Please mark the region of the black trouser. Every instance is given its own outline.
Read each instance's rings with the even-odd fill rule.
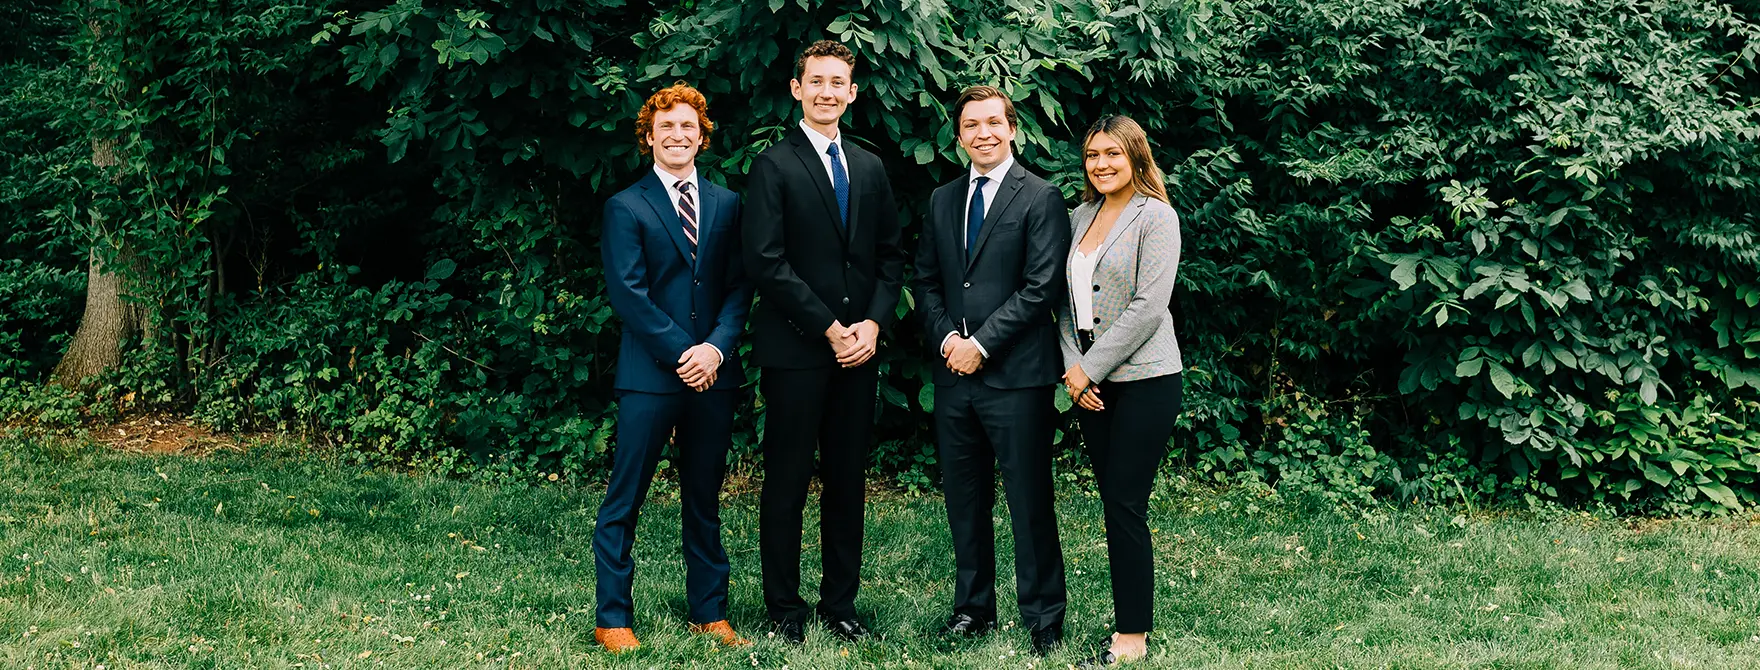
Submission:
[[[727,618],[727,595],[730,569],[720,536],[719,495],[721,489],[738,393],[730,390],[660,394],[620,391],[613,468],[605,497],[600,506],[593,538],[597,584],[597,627],[630,628],[633,618],[633,584],[635,564],[631,554],[639,514],[668,437],[673,437],[679,451],[674,463],[679,472],[682,509],[682,542],[686,571],[686,595],[691,623],[710,623]]]
[[[766,406],[763,447],[765,476],[760,501],[760,553],[766,609],[771,620],[804,620],[809,610],[799,594],[803,512],[814,467],[815,449],[819,456],[822,574],[818,612],[829,619],[855,618],[854,604],[860,580],[865,498],[865,472],[873,426],[878,366],[871,362],[858,368],[764,369],[761,384]]]
[[[1013,530],[1017,599],[1024,625],[1031,630],[1053,629],[1061,631],[1066,603],[1065,572],[1055,513],[1051,466],[1055,411],[1053,387],[1005,390],[988,387],[979,380],[966,378],[953,385],[937,387],[934,417],[944,478],[943,485],[955,555],[956,571],[954,610],[982,620],[996,620],[995,587],[996,565],[994,539],[995,472],[1000,465]]]
[[[1096,412],[1078,409],[1078,420],[1097,481],[1103,508],[1117,633],[1146,633],[1152,629],[1154,580],[1153,544],[1147,521],[1148,501],[1160,463],[1165,454],[1182,401],[1182,381],[1179,373],[1135,381],[1109,381],[1098,385],[1105,410]]]

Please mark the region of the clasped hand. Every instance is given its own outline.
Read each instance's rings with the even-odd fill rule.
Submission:
[[[1063,376],[1067,391],[1077,406],[1092,411],[1104,411],[1104,406],[1100,399],[1100,390],[1092,381],[1079,364],[1069,368]]]
[[[825,335],[830,343],[839,364],[846,369],[862,366],[876,353],[879,330],[878,324],[872,320],[866,320],[847,327],[836,321],[825,331]]]
[[[984,357],[975,340],[954,334],[946,338],[942,352],[948,369],[959,375],[971,375],[983,367]]]
[[[682,381],[694,391],[701,392],[712,387],[718,376],[718,370],[723,358],[714,347],[706,343],[702,343],[687,349],[678,360],[679,365],[677,372]]]

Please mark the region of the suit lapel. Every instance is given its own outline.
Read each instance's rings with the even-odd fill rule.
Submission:
[[[716,223],[721,205],[720,198],[713,189],[706,187],[707,183],[699,172],[698,182],[700,186],[697,190],[701,197],[699,213],[698,238],[698,255],[696,268],[700,268],[703,260],[702,250],[709,249],[713,237],[719,232]]]
[[[1146,196],[1136,195],[1114,223],[1106,238],[1096,250],[1097,258],[1104,257],[1108,251],[1121,237],[1123,232],[1129,228],[1141,214]]]
[[[1075,215],[1072,222],[1075,228],[1071,244],[1066,257],[1065,271],[1066,275],[1066,285],[1070,290],[1066,292],[1065,298],[1072,316],[1074,312],[1073,292],[1075,288],[1072,269],[1075,255],[1079,252],[1081,241],[1097,218],[1099,210],[1098,206],[1089,207],[1085,205],[1076,210]],[[1073,337],[1079,328],[1076,324],[1070,323],[1071,333]],[[1100,253],[1101,249],[1097,246],[1096,253]]]
[[[815,185],[828,215],[828,221],[841,237],[845,235],[845,226],[839,224],[837,220],[840,216],[829,176],[811,141],[804,134],[809,131],[797,126],[791,133],[790,140],[796,155],[805,170],[809,180]]]
[[[667,186],[663,184],[658,176],[650,170],[648,176],[642,181],[644,198],[654,210],[664,228],[673,241],[676,248],[687,265],[694,266],[691,256],[690,244],[684,233],[681,221],[666,192]],[[699,210],[699,236],[701,233],[701,214]]]
[[[858,164],[850,148],[850,143],[841,143],[847,177],[849,181],[849,218],[845,226],[848,239],[855,240],[855,231],[860,218],[858,214],[861,210],[859,206],[862,190],[857,185],[864,182],[858,177]],[[847,138],[840,129],[840,139]]]
[[[964,236],[962,226],[964,219],[963,203],[961,199],[965,186],[963,180],[952,183],[948,194],[944,199],[934,225],[942,228],[938,235],[942,248],[939,250],[944,261],[942,266],[955,283],[963,283],[965,272]]]
[[[999,221],[1002,214],[1012,202],[1015,196],[1022,188],[1025,171],[1017,159],[999,185],[995,203],[987,203],[986,212],[978,238],[967,257],[966,266],[968,270],[979,255],[990,236],[995,223]]]

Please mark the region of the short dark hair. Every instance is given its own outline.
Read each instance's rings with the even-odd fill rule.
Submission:
[[[995,98],[999,98],[1003,101],[1004,113],[1011,129],[1018,128],[1018,117],[1012,100],[1002,91],[997,87],[986,85],[977,85],[966,88],[960,95],[950,110],[952,120],[957,128],[966,103]]]
[[[795,79],[800,79],[804,74],[806,62],[809,58],[818,57],[832,57],[843,61],[851,67],[852,76],[856,63],[855,55],[848,47],[841,43],[833,40],[820,40],[808,46],[797,59]]]

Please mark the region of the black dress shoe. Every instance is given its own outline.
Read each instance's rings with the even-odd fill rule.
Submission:
[[[1116,665],[1119,661],[1115,654],[1108,650],[1103,650],[1098,654],[1085,659],[1076,664],[1075,667],[1081,670],[1089,670]]]
[[[955,613],[944,622],[944,633],[964,637],[974,637],[986,634],[994,629],[996,623],[994,619],[979,619],[963,613]]]
[[[826,618],[824,624],[827,630],[833,635],[847,642],[854,642],[861,638],[869,635],[869,631],[856,618],[842,619],[832,619]]]
[[[1048,656],[1062,644],[1062,630],[1058,628],[1045,628],[1031,631],[1030,636],[1034,653],[1040,657]]]
[[[804,644],[805,638],[804,625],[802,621],[793,619],[772,621],[775,630],[775,634],[788,643],[797,645]]]

